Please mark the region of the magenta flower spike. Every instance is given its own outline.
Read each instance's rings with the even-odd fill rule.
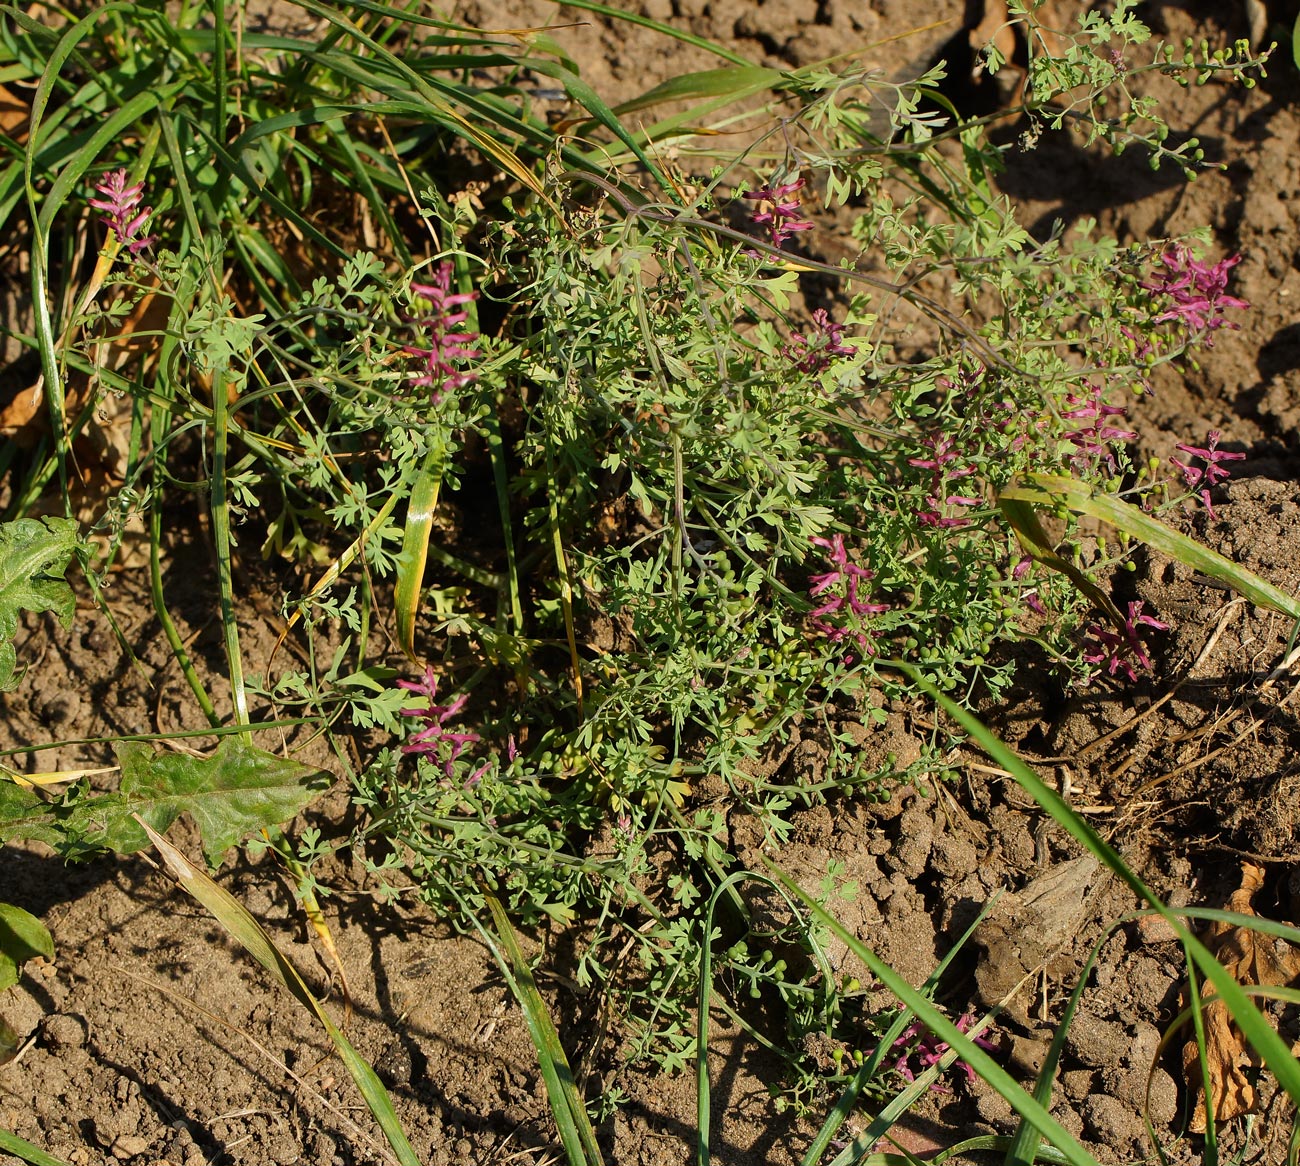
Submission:
[[[1089,624],[1083,659],[1088,663],[1104,667],[1105,671],[1113,677],[1122,673],[1131,683],[1137,680],[1135,665],[1143,670],[1150,670],[1151,662],[1141,638],[1140,627],[1146,626],[1161,630],[1168,630],[1169,625],[1143,612],[1144,602],[1139,600],[1129,602],[1122,631],[1096,624]]]
[[[1190,335],[1206,334],[1206,346],[1213,346],[1208,334],[1220,328],[1238,329],[1240,325],[1227,319],[1223,314],[1224,309],[1244,309],[1250,306],[1247,301],[1225,294],[1230,270],[1242,260],[1240,255],[1227,256],[1213,265],[1194,259],[1189,248],[1180,244],[1160,257],[1166,271],[1156,282],[1144,283],[1143,287],[1159,295],[1168,296],[1173,302],[1165,311],[1154,317],[1154,322],[1176,321],[1184,326]]]
[[[815,374],[829,366],[831,356],[852,356],[857,352],[856,347],[844,344],[842,338],[845,326],[831,320],[825,309],[815,309],[812,314],[813,325],[811,338],[799,333],[792,334],[790,343],[783,347],[783,354],[806,373]]]
[[[975,473],[975,467],[959,464],[960,457],[951,438],[946,433],[926,437],[922,443],[930,449],[931,457],[907,458],[908,465],[932,471],[930,489],[925,499],[926,507],[918,511],[918,517],[922,525],[937,529],[949,529],[964,525],[966,521],[959,513],[945,513],[943,508],[979,506],[981,499],[947,492],[951,479],[969,476]]]
[[[1194,447],[1180,442],[1175,448],[1195,458],[1199,458],[1206,463],[1204,468],[1192,466],[1175,457],[1169,460],[1182,471],[1188,487],[1200,497],[1212,519],[1217,518],[1211,502],[1210,488],[1227,479],[1231,472],[1222,466],[1221,462],[1245,459],[1245,453],[1223,451],[1216,448],[1221,434],[1217,431],[1210,431],[1207,436],[1206,448]]]
[[[803,216],[801,205],[798,199],[789,197],[804,187],[804,180],[800,178],[793,182],[773,187],[769,186],[741,193],[742,198],[759,202],[767,207],[751,214],[750,219],[755,225],[767,227],[771,244],[779,248],[794,233],[812,229],[814,224]]]
[[[893,1068],[909,1082],[915,1080],[916,1072],[909,1063],[915,1061],[922,1072],[939,1062],[951,1047],[916,1020],[894,1041],[893,1048],[901,1048],[905,1050],[895,1061]],[[996,1052],[998,1047],[981,1034],[970,1038],[974,1044],[986,1051]],[[968,1013],[961,1016],[955,1025],[959,1032],[966,1034],[974,1024],[974,1017]],[[975,1082],[975,1073],[972,1066],[960,1060],[958,1064],[965,1074],[969,1084]],[[932,1091],[944,1091],[944,1086],[936,1080],[931,1087]]]
[[[437,678],[431,667],[426,667],[422,680],[418,681],[397,680],[397,686],[425,697],[427,704],[400,709],[402,716],[416,718],[423,722],[423,727],[416,732],[401,749],[402,753],[422,755],[442,764],[447,778],[452,776],[454,763],[467,746],[481,740],[477,733],[470,732],[454,732],[445,728],[445,723],[458,714],[467,702],[467,696],[461,694],[447,705],[436,705]],[[487,770],[482,767],[468,780],[467,785],[476,784]]]
[[[1115,442],[1128,442],[1136,439],[1136,433],[1118,428],[1108,423],[1107,418],[1126,416],[1126,408],[1103,403],[1101,385],[1089,385],[1091,391],[1088,396],[1069,395],[1065,401],[1069,407],[1059,415],[1066,420],[1088,420],[1090,424],[1065,433],[1063,437],[1077,447],[1079,457],[1100,459],[1113,473],[1117,468],[1115,453],[1111,446]]]
[[[151,213],[151,207],[139,208],[144,188],[143,183],[127,186],[127,170],[120,169],[105,176],[94,189],[104,197],[100,199],[88,199],[88,205],[101,212],[102,220],[134,258],[150,247],[156,239],[140,234]]]
[[[452,263],[444,260],[433,273],[433,284],[411,284],[412,293],[429,304],[432,311],[412,322],[426,331],[426,344],[403,346],[402,353],[419,359],[423,366],[411,380],[413,387],[430,387],[432,403],[437,404],[444,392],[464,387],[477,379],[477,374],[457,367],[454,362],[476,358],[481,354],[478,349],[467,347],[479,338],[480,333],[453,330],[468,318],[468,311],[455,309],[476,299],[479,292],[460,293],[451,291]]]
[[[850,638],[865,652],[872,652],[867,632],[860,627],[860,617],[880,614],[890,609],[890,604],[870,602],[861,598],[860,588],[874,577],[873,572],[850,562],[841,534],[836,534],[830,539],[814,536],[810,542],[829,551],[826,557],[830,570],[810,577],[809,596],[824,599],[808,616],[810,627],[836,645]]]

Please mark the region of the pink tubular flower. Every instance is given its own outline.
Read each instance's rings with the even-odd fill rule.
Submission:
[[[1161,256],[1161,262],[1167,270],[1156,282],[1142,284],[1147,290],[1169,297],[1174,301],[1169,308],[1155,317],[1153,322],[1178,321],[1192,334],[1209,333],[1223,327],[1238,329],[1241,325],[1227,320],[1222,311],[1229,308],[1245,309],[1250,306],[1248,302],[1226,294],[1229,270],[1241,261],[1241,255],[1229,256],[1212,265],[1196,260],[1187,246],[1180,244]],[[1207,334],[1207,347],[1212,344]]]
[[[928,437],[921,442],[930,449],[932,457],[907,459],[909,465],[932,471],[930,489],[925,499],[927,508],[920,511],[918,517],[923,525],[939,529],[947,529],[963,525],[966,520],[960,516],[942,513],[943,507],[971,507],[980,505],[980,498],[945,492],[951,480],[975,474],[974,466],[953,465],[960,459],[950,436],[941,434]]]
[[[1134,441],[1137,434],[1108,425],[1106,419],[1113,416],[1126,416],[1126,409],[1121,406],[1114,406],[1103,403],[1101,385],[1090,385],[1090,396],[1068,396],[1065,403],[1070,407],[1061,413],[1062,418],[1068,420],[1090,420],[1091,424],[1066,433],[1062,436],[1078,448],[1080,457],[1097,458],[1104,462],[1113,473],[1117,468],[1114,450],[1110,448],[1111,443]]]
[[[830,570],[810,578],[809,597],[823,597],[823,603],[809,614],[810,627],[836,644],[852,638],[864,652],[872,652],[866,631],[861,627],[861,617],[879,614],[889,610],[889,604],[865,602],[859,595],[859,587],[873,578],[873,572],[849,562],[842,534],[836,534],[830,539],[812,537],[810,542],[829,551],[826,557]]]
[[[1141,641],[1139,627],[1144,626],[1166,631],[1170,625],[1142,613],[1143,601],[1130,601],[1122,632],[1093,623],[1087,629],[1083,658],[1088,664],[1105,665],[1105,670],[1113,677],[1122,672],[1131,683],[1138,678],[1133,663],[1144,670],[1150,670],[1151,662]]]
[[[792,333],[791,342],[782,349],[783,354],[806,373],[814,374],[823,370],[829,365],[831,356],[852,356],[857,352],[856,347],[843,344],[842,339],[845,326],[831,320],[825,309],[815,309],[812,314],[812,339],[800,333]]]
[[[437,678],[431,667],[426,667],[422,681],[397,680],[398,687],[425,696],[427,705],[401,709],[401,715],[420,719],[425,724],[401,749],[402,753],[423,755],[441,763],[447,776],[452,777],[454,762],[467,746],[480,740],[479,736],[472,732],[451,732],[444,728],[445,723],[460,712],[467,701],[465,694],[456,698],[447,706],[436,705]],[[485,771],[486,766],[471,776],[466,785],[476,784]]]
[[[804,187],[804,181],[801,177],[794,182],[773,187],[769,186],[752,191],[741,192],[741,197],[748,200],[756,200],[771,208],[758,210],[749,216],[755,225],[768,227],[770,243],[779,248],[792,233],[813,229],[814,224],[804,218],[799,200],[790,196]]]
[[[451,293],[452,263],[444,260],[435,271],[432,284],[411,284],[411,291],[432,306],[432,313],[413,321],[417,326],[427,330],[428,346],[405,346],[402,350],[406,355],[417,357],[423,362],[423,371],[411,379],[412,386],[430,386],[432,402],[436,405],[445,391],[461,388],[477,379],[477,374],[455,368],[453,361],[477,358],[480,350],[464,347],[480,337],[477,332],[456,332],[451,329],[467,320],[468,312],[450,310],[478,298],[478,292]]]
[[[895,1041],[892,1047],[905,1049],[892,1067],[909,1081],[914,1081],[918,1071],[922,1072],[939,1062],[951,1047],[932,1033],[920,1021],[915,1021]],[[963,1014],[955,1024],[959,1032],[967,1033],[974,1023],[974,1018],[969,1014]],[[987,1051],[997,1051],[997,1046],[981,1035],[970,1038],[974,1044]],[[975,1082],[975,1073],[972,1067],[964,1061],[959,1061],[960,1068],[965,1072],[968,1083]],[[944,1088],[937,1080],[931,1086],[932,1090],[940,1091]],[[908,1061],[918,1062],[919,1069],[914,1071]]]
[[[1192,457],[1199,458],[1206,462],[1204,469],[1191,466],[1176,458],[1170,459],[1182,472],[1189,488],[1201,498],[1211,518],[1217,518],[1211,503],[1210,487],[1226,480],[1231,473],[1219,463],[1245,459],[1245,453],[1221,451],[1216,448],[1221,434],[1217,431],[1208,431],[1206,449],[1179,443],[1176,448]]]
[[[1038,615],[1045,616],[1048,612],[1038,596],[1038,587],[1034,586],[1022,591],[1020,597],[1027,606]],[[1028,556],[1023,556],[1017,563],[1012,571],[1012,580],[1018,582],[1024,578],[1031,568],[1033,560]]]
[[[102,212],[102,220],[134,258],[150,247],[156,239],[139,234],[151,214],[151,207],[139,208],[144,187],[143,183],[127,186],[127,170],[121,169],[106,175],[94,189],[105,198],[88,200],[89,206]]]

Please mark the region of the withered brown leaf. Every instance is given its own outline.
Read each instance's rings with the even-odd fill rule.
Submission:
[[[1204,1012],[1207,1070],[1215,1122],[1226,1121],[1251,1111],[1256,1103],[1256,1091],[1246,1075],[1246,1068],[1258,1063],[1221,1000],[1209,999]],[[1238,983],[1244,986],[1294,986],[1300,979],[1300,952],[1290,944],[1244,926],[1214,922],[1203,941]],[[1187,1040],[1183,1049],[1183,1070],[1196,1098],[1189,1132],[1204,1133],[1206,1123],[1203,1082],[1196,1039]],[[1249,862],[1242,865],[1241,883],[1228,902],[1226,909],[1244,915],[1256,915],[1252,901],[1263,884],[1264,868]],[[1184,987],[1182,1002],[1188,1004],[1188,991]]]

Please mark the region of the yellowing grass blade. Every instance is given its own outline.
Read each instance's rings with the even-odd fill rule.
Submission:
[[[414,645],[414,629],[421,596],[433,519],[437,504],[445,465],[445,451],[440,443],[430,448],[411,492],[401,551],[397,558],[397,572],[395,592],[396,621],[399,646],[411,660],[418,662]]]
[[[53,771],[25,774],[0,766],[0,777],[7,778],[17,785],[24,787],[44,786],[77,781],[84,777],[116,772],[117,766],[88,769],[77,769],[62,771]]]
[[[1007,503],[1052,508],[1062,504],[1070,510],[1096,518],[1176,559],[1197,571],[1229,586],[1254,604],[1300,620],[1300,600],[1282,591],[1247,569],[1175,531],[1157,519],[1109,494],[1096,493],[1087,486],[1069,477],[1032,473],[1002,491],[998,500],[1006,514]],[[1015,518],[1008,514],[1009,521],[1021,533]],[[1030,555],[1038,556],[1027,545]]]
[[[1011,495],[1013,491],[1005,491],[998,497],[999,506],[1017,537],[1022,549],[1037,562],[1064,575],[1117,625],[1122,625],[1123,619],[1111,598],[1079,568],[1052,548],[1052,541],[1042,526],[1032,503]]]
[[[184,890],[201,903],[244,948],[285,988],[321,1022],[402,1166],[422,1166],[401,1128],[387,1092],[370,1065],[357,1053],[312,994],[293,965],[279,950],[266,932],[241,903],[190,862],[137,815],[133,815]]]

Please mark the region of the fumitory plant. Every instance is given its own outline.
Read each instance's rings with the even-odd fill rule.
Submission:
[[[1191,499],[1208,507],[1235,454],[1188,434],[1173,490],[1133,458],[1126,402],[1236,321],[1230,258],[1209,256],[1185,238],[1120,244],[1089,220],[1031,235],[995,182],[1006,149],[951,111],[936,68],[915,84],[889,83],[876,68],[768,70],[767,126],[730,156],[675,116],[634,136],[542,38],[514,69],[513,45],[484,32],[438,28],[408,53],[333,13],[326,46],[296,45],[300,69],[248,65],[232,89],[200,69],[163,101],[145,84],[139,157],[88,124],[84,136],[104,152],[42,186],[12,171],[12,189],[71,197],[108,232],[105,285],[64,297],[76,310],[34,339],[52,392],[65,366],[88,376],[78,426],[109,396],[129,403],[133,441],[109,516],[137,509],[149,521],[150,586],[159,623],[203,717],[230,742],[196,768],[124,750],[122,792],[60,802],[78,854],[110,841],[136,844],[132,797],[171,794],[197,771],[239,808],[260,765],[275,806],[206,823],[211,858],[249,828],[275,828],[310,797],[317,773],[251,749],[254,713],[325,736],[364,816],[353,842],[384,893],[415,896],[471,927],[493,908],[537,930],[572,927],[573,982],[596,989],[621,1018],[622,1052],[678,1067],[697,1046],[691,1011],[709,955],[715,982],[778,1000],[781,1044],[846,1033],[844,993],[803,917],[761,911],[735,836],[742,823],[772,852],[791,836],[793,810],[941,777],[954,735],[930,713],[935,690],[964,705],[1005,694],[1024,659],[1050,662],[1071,684],[1126,682],[1146,667],[1167,615],[1110,595],[1110,576],[1129,551],[1084,542],[1063,495],[1142,513]],[[1234,75],[1249,80],[1250,55],[1153,52],[1128,0],[1062,38],[1032,37],[1021,144],[1054,127],[1190,169],[1202,161],[1193,141],[1176,146],[1137,77]],[[162,504],[201,495],[214,552],[229,696],[209,692],[167,607]],[[288,572],[277,607],[302,654],[246,666],[236,614],[236,560],[262,555]],[[309,205],[320,166],[365,206],[348,243],[319,229]],[[516,80],[529,71],[556,78],[592,120],[554,132]],[[924,707],[924,745],[909,763],[874,748],[873,728]],[[450,188],[444,163],[471,146],[504,181]],[[25,506],[57,472],[67,495],[70,442],[61,431],[18,501]],[[848,216],[850,255],[825,263],[824,208]],[[378,110],[429,122],[352,139],[352,122]],[[796,768],[787,747],[795,727],[825,753],[815,773]],[[940,1040],[914,1028],[901,1067],[946,1056]],[[126,352],[101,357],[147,311],[158,318]],[[1053,509],[1050,536],[1023,496],[1035,488]],[[335,44],[352,44],[366,64],[339,67]],[[221,117],[187,105],[205,84]],[[822,903],[847,892],[828,869]],[[748,65],[735,80],[735,96],[755,92]],[[726,70],[694,80],[718,96]],[[67,109],[100,108],[71,88]]]

